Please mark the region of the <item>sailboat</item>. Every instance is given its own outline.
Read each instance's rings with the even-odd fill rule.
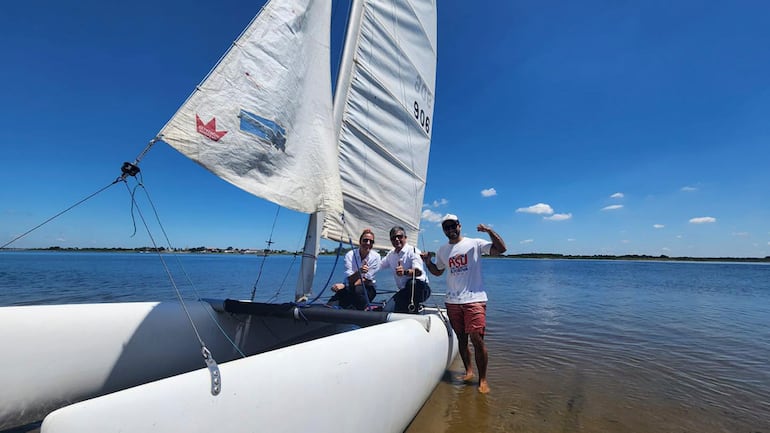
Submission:
[[[0,367],[0,431],[42,421],[42,432],[252,431],[344,431],[403,432],[432,391],[457,353],[456,339],[441,308],[428,306],[421,314],[336,310],[304,302],[310,298],[321,238],[345,242],[366,226],[382,236],[393,225],[403,226],[410,237],[417,240],[430,146],[436,66],[436,0],[354,0],[351,6],[341,64],[332,98],[330,55],[331,2],[327,0],[273,0],[268,2],[135,162],[124,164],[123,177],[135,175],[147,150],[158,143],[166,143],[221,178],[250,193],[284,207],[308,214],[307,234],[294,304],[262,304],[233,300],[202,300],[196,303],[150,302],[0,307],[0,339],[4,347]]]

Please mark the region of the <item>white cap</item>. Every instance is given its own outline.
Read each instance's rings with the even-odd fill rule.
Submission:
[[[442,218],[441,222],[442,224],[447,221],[455,221],[459,222],[459,218],[456,215],[452,214],[447,214]]]

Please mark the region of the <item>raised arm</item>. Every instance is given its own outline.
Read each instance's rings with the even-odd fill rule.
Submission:
[[[422,259],[426,269],[432,274],[436,276],[441,276],[445,270],[442,269],[438,269],[431,259],[433,253],[429,252],[420,252],[420,256]]]
[[[490,255],[499,255],[505,252],[507,249],[503,240],[496,232],[489,227],[483,224],[479,224],[477,227],[477,231],[481,232],[485,232],[489,235],[492,245],[490,251]]]

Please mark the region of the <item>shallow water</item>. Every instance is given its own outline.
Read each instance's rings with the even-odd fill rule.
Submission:
[[[766,265],[707,263],[677,263],[516,260],[486,260],[485,264],[490,290],[487,342],[490,355],[489,380],[493,391],[487,396],[475,392],[476,384],[468,385],[448,377],[440,384],[407,431],[420,432],[770,432],[770,312],[770,268]],[[457,373],[464,371],[458,359],[452,369]]]
[[[770,433],[770,266],[764,264],[549,260],[486,259],[484,265],[489,294],[487,342],[490,356],[489,379],[492,391],[488,396],[477,393],[475,384],[465,384],[448,374],[408,428],[407,432],[723,432]],[[26,253],[0,253],[0,305],[174,299],[174,292],[163,266],[154,254]],[[164,255],[167,268],[188,300],[202,296],[248,298],[262,268],[256,292],[256,300],[287,299],[293,294],[298,258],[273,256],[263,262],[261,257],[218,255]],[[316,285],[323,288],[334,263],[334,257],[321,257]],[[433,293],[444,292],[444,278],[432,278]],[[378,278],[380,289],[387,289],[391,283],[389,275]],[[458,375],[463,369],[458,357],[451,370]],[[343,274],[339,264],[333,275]]]

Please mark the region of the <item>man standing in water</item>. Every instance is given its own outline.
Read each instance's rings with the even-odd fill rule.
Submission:
[[[440,276],[448,266],[446,302],[447,312],[453,329],[458,336],[459,352],[465,367],[464,381],[470,381],[474,377],[469,346],[469,338],[473,346],[479,377],[479,392],[487,394],[490,390],[487,380],[488,353],[484,341],[486,322],[486,309],[487,297],[481,271],[481,254],[500,255],[506,251],[506,247],[501,237],[484,223],[477,226],[477,231],[487,233],[491,241],[475,238],[464,238],[461,234],[461,225],[457,216],[449,213],[442,218],[442,228],[449,242],[440,247],[436,255],[436,263],[431,262],[431,253],[427,252],[421,254],[426,267],[433,275]]]

